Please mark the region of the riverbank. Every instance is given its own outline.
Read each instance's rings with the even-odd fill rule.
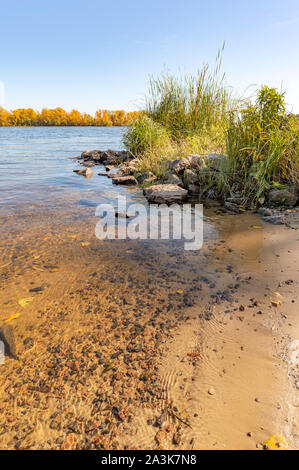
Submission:
[[[74,172],[87,178],[91,178],[97,165],[104,165],[106,172],[99,172],[99,176],[105,176],[112,179],[113,184],[129,186],[138,186],[143,189],[143,193],[149,203],[165,204],[182,203],[187,200],[195,202],[202,201],[218,201],[221,205],[221,211],[232,214],[241,214],[249,210],[258,212],[264,221],[274,225],[289,224],[285,215],[285,209],[289,214],[299,202],[299,187],[297,183],[287,187],[280,186],[270,190],[267,194],[256,201],[248,199],[237,183],[230,188],[230,192],[225,196],[220,197],[216,181],[225,178],[225,168],[229,158],[223,154],[197,155],[190,155],[175,160],[167,159],[163,162],[165,172],[159,179],[153,172],[141,172],[140,167],[140,160],[133,157],[129,151],[97,150],[84,151],[79,157],[74,157],[84,168],[74,170]]]
[[[199,252],[185,252],[181,243],[140,241],[124,241],[105,242],[96,240],[90,228],[95,222],[95,218],[76,219],[76,208],[67,216],[54,212],[36,216],[24,232],[16,219],[8,218],[5,225],[12,237],[1,236],[2,259],[1,266],[1,322],[13,327],[18,359],[7,358],[1,369],[1,402],[0,445],[2,449],[34,449],[219,448],[252,448],[277,433],[283,434],[291,448],[295,447],[296,430],[283,428],[290,402],[286,366],[277,354],[285,351],[298,332],[295,313],[298,276],[296,269],[296,230],[262,224],[261,229],[256,215],[216,215],[214,209],[205,209],[205,247]],[[282,306],[273,307],[270,300],[274,289],[283,295]],[[285,272],[276,278],[274,273],[278,266]],[[166,430],[163,418],[162,410],[169,426]],[[290,382],[294,387],[297,370]]]

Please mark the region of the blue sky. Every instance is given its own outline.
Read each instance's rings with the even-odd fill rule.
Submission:
[[[243,94],[247,87],[253,85],[246,94],[251,94],[257,86],[264,83],[286,90],[288,103],[299,113],[299,0],[143,0],[83,0],[13,0],[7,1],[0,0],[0,80],[4,84],[5,90],[3,106],[8,109],[23,107],[43,108],[61,106],[68,110],[73,108],[92,113],[99,108],[131,110],[141,108],[150,73],[155,75],[164,70],[194,72],[206,61],[213,65],[218,48],[226,41],[223,63],[229,85],[233,86],[237,94]]]

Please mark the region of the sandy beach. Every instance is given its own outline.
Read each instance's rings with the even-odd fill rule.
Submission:
[[[298,342],[298,231],[287,227],[266,224],[255,214],[216,216],[214,209],[206,209],[204,246],[200,252],[185,252],[182,245],[166,241],[98,241],[90,230],[93,219],[76,220],[76,212],[65,215],[48,211],[43,219],[31,217],[27,230],[22,232],[18,220],[8,216],[4,225],[12,236],[1,238],[1,323],[12,326],[18,359],[8,358],[0,368],[1,382],[0,448],[5,449],[259,449],[273,436],[280,435],[284,440],[279,447],[298,448]],[[288,214],[291,226],[298,228],[298,211]]]

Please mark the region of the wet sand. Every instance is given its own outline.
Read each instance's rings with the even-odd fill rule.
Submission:
[[[0,322],[13,325],[18,359],[6,358],[5,364],[0,366],[0,449],[231,449],[253,449],[274,434],[283,434],[290,448],[298,448],[298,432],[296,428],[298,365],[295,342],[298,337],[298,232],[287,228],[265,225],[256,214],[217,216],[213,210],[206,210],[206,239],[201,252],[186,252],[182,243],[149,241],[98,241],[94,235],[95,217],[79,217],[75,208],[65,213],[62,208],[51,213],[5,218],[0,235],[0,297],[1,301]],[[276,308],[272,302],[278,291],[282,295]],[[298,219],[291,222],[298,227]]]

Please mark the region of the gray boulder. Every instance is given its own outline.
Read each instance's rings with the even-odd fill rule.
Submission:
[[[190,167],[190,159],[188,158],[183,158],[173,161],[172,165],[172,169],[176,172],[174,173],[179,174],[177,175],[183,174],[185,169]]]
[[[177,174],[170,170],[171,171],[167,171],[163,177],[163,183],[166,184],[172,184],[184,187],[183,181],[181,179]]]
[[[136,177],[137,180],[139,184],[143,185],[144,184],[148,184],[146,185],[153,184],[157,179],[157,177],[151,172],[146,172],[144,173],[139,173]]]
[[[198,183],[198,174],[194,171],[190,169],[185,169],[184,174],[184,182],[187,183],[188,187],[189,185],[193,185],[197,183]]]
[[[149,188],[144,190],[144,194],[150,203],[155,203],[159,204],[166,203],[166,204],[177,203],[184,201],[187,196],[188,192],[184,189],[177,185],[171,184],[163,184],[161,185],[154,185]]]
[[[86,151],[81,154],[81,158],[85,160],[85,161],[92,160],[96,162],[101,162],[102,158],[102,153],[104,152],[97,150],[89,150],[91,151]]]
[[[263,221],[269,223],[273,225],[281,225],[285,224],[286,221],[284,216],[282,215],[283,214],[279,215],[263,216],[262,219]]]
[[[268,198],[269,202],[275,204],[280,204],[289,207],[294,207],[296,204],[298,200],[298,188],[294,187],[290,187],[289,189],[274,189],[269,192]]]
[[[229,212],[235,214],[239,214],[240,212],[240,211],[237,205],[234,204],[226,201],[224,204],[224,208]]]
[[[188,187],[188,192],[193,195],[199,194],[200,192],[200,188],[199,186],[194,184],[190,184]]]
[[[227,159],[227,155],[214,153],[213,154],[202,156],[204,155],[190,155],[188,158],[190,162],[190,167],[200,169],[205,168],[209,168],[215,171],[219,171],[222,166]]]

